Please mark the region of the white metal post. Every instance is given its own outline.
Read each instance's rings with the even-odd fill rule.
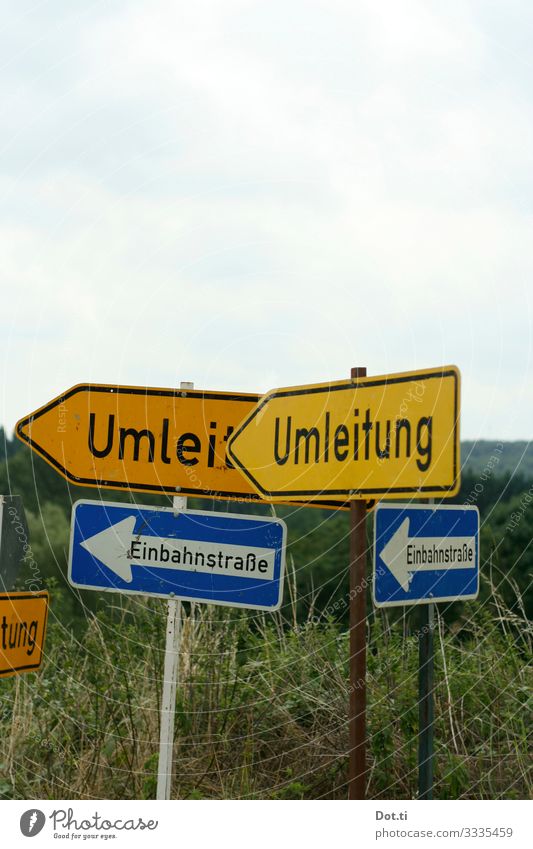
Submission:
[[[178,680],[180,639],[181,635],[181,601],[170,598],[167,604],[167,615],[166,638],[164,665],[164,677],[161,707],[160,730],[160,742],[156,799],[161,800],[166,800],[170,799],[173,772],[173,750],[176,692]],[[173,506],[175,511],[185,510],[187,506],[187,498],[182,496],[173,496]],[[185,391],[194,388],[194,383],[180,382],[180,389]]]

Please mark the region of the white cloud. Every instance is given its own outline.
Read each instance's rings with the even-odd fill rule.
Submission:
[[[4,422],[8,424],[73,383],[85,380],[163,385],[187,378],[210,388],[265,390],[275,385],[342,377],[353,364],[377,373],[455,362],[464,370],[463,435],[528,437],[532,405],[523,388],[531,377],[531,160],[532,108],[523,75],[531,75],[518,15],[506,28],[494,10],[486,14],[484,4],[301,2],[204,2],[185,5],[156,1],[65,7],[62,19],[50,4],[15,11],[12,37],[4,31],[7,109],[0,118],[4,150],[0,172],[0,257],[4,298]]]

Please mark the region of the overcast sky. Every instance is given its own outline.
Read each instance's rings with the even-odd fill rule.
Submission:
[[[0,420],[10,430],[17,419],[79,381],[168,387],[189,379],[199,388],[262,392],[275,387],[343,378],[355,364],[377,374],[455,363],[463,373],[463,438],[530,438],[532,429],[533,133],[532,63],[533,5],[525,0],[386,2],[351,0],[228,0],[93,2],[86,0],[3,0],[0,39],[0,233],[2,402]]]

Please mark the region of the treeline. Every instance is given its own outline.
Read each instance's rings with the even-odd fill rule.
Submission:
[[[475,441],[462,441],[461,446],[461,457],[462,463],[466,470],[478,474],[482,474],[486,467],[490,465],[495,459],[499,475],[521,475],[533,481],[533,444],[527,441],[507,441],[477,440]]]
[[[510,457],[525,457],[521,443],[481,443],[481,449],[468,443],[463,446],[463,456],[467,461],[462,473],[461,492],[452,502],[478,505],[482,521],[481,539],[482,568],[487,577],[489,573],[511,609],[522,601],[527,615],[533,618],[533,507],[533,472],[527,476],[520,467],[509,468]],[[56,597],[67,620],[74,622],[101,603],[96,593],[79,594],[66,584],[66,568],[71,504],[81,498],[126,501],[169,506],[172,500],[166,496],[133,494],[73,486],[17,440],[10,440],[0,429],[0,492],[22,495],[27,513],[33,554],[45,580],[57,588]],[[275,512],[287,521],[289,533],[288,557],[291,586],[296,589],[298,597],[297,619],[307,618],[310,610],[344,624],[347,620],[348,606],[349,519],[347,511],[334,511],[290,505],[278,505]],[[272,508],[266,505],[233,503],[189,498],[191,509],[223,510],[245,513],[270,513]],[[457,604],[446,607],[445,616],[450,621],[461,617],[463,605]],[[368,525],[368,542],[372,543],[372,515],[370,511]],[[285,601],[290,604],[289,589]]]

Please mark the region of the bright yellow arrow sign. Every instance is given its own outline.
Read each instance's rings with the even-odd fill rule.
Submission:
[[[414,496],[422,497],[451,496],[458,491],[460,484],[459,432],[460,374],[455,366],[375,377],[357,378],[329,383],[278,389],[267,393],[241,423],[228,442],[228,456],[260,495],[271,500],[285,500],[289,498],[352,498]]]

